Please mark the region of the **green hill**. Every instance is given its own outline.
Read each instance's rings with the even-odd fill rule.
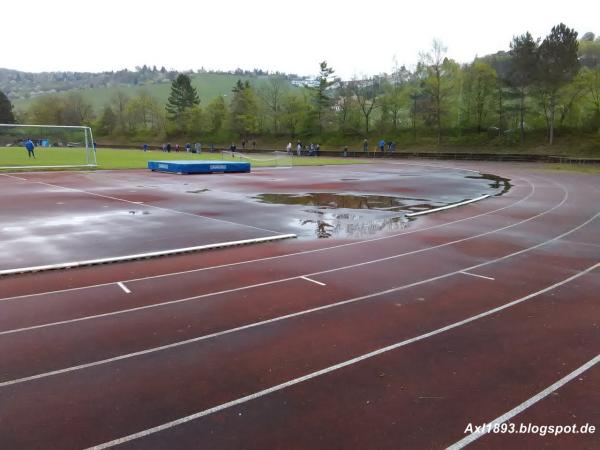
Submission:
[[[71,89],[54,94],[57,95],[65,95],[73,91],[81,92],[85,98],[93,105],[95,111],[99,112],[110,100],[116,92],[120,91],[130,97],[135,95],[139,90],[144,89],[161,103],[166,103],[170,91],[171,81],[165,78],[159,81],[148,81],[135,85],[122,83],[104,87],[92,87]],[[202,103],[205,105],[214,98],[222,95],[229,96],[232,89],[237,80],[247,81],[258,87],[269,79],[269,75],[240,75],[220,73],[191,74],[192,84],[196,87]],[[35,97],[12,100],[16,110],[26,110]]]

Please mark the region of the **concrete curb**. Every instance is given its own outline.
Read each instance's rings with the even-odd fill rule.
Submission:
[[[168,250],[106,258],[45,265],[19,268],[13,269],[0,270],[0,276],[30,273],[54,270],[65,269],[114,263],[146,259],[188,253],[253,244],[280,240],[292,238],[297,238],[296,234],[284,234],[265,237],[235,241],[210,244],[198,246]]]
[[[487,194],[473,199],[468,200],[458,203],[441,207],[413,213],[406,214],[406,217],[410,218],[437,212],[450,209],[461,206],[476,202],[490,197],[491,195]]]

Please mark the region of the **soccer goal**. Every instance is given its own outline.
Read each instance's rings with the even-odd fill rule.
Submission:
[[[223,159],[232,160],[242,160],[248,162],[256,166],[284,168],[291,168],[293,165],[293,156],[284,151],[277,151],[258,153],[247,154],[247,153],[227,151],[222,151],[221,154]]]
[[[90,127],[84,126],[36,125],[12,124],[0,124],[0,169],[25,169],[95,167],[97,163],[93,135]],[[29,140],[33,145],[33,150],[28,152],[27,145]]]

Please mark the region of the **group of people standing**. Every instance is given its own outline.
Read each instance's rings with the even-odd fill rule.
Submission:
[[[387,142],[383,139],[381,139],[378,143],[377,147],[381,152],[385,152],[386,150],[392,152],[396,150],[396,143],[393,141],[387,141]],[[368,140],[365,138],[363,142],[363,151],[364,153],[368,153]]]
[[[199,154],[202,153],[202,143],[197,142],[192,145],[191,143],[186,143],[184,147],[185,151],[189,153],[195,153]],[[179,144],[171,145],[171,143],[164,143],[161,147],[161,151],[169,153],[172,151],[178,152],[182,150]],[[146,152],[149,150],[149,145],[145,142],[142,147],[143,151]],[[215,151],[215,145],[210,143],[209,150],[211,153]]]
[[[320,144],[314,144],[312,143],[308,144],[298,141],[296,145],[296,152],[297,156],[302,156],[302,154],[306,154],[308,156],[319,156],[320,148]],[[286,147],[286,152],[291,155],[292,153],[292,144],[293,143],[289,142]]]

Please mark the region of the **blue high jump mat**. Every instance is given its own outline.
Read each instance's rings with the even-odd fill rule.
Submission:
[[[184,161],[148,161],[148,167],[151,171],[155,171],[182,174],[222,173],[242,173],[251,171],[251,166],[249,162],[217,161],[204,160],[200,161],[192,161],[186,160]]]

